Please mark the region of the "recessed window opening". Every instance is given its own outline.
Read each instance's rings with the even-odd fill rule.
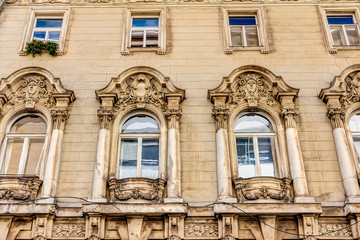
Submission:
[[[157,16],[133,16],[131,22],[130,47],[158,47],[159,45],[159,17]]]
[[[229,16],[229,22],[230,42],[230,46],[256,47],[260,46],[260,40],[258,32],[259,32],[258,27],[257,20],[255,16]]]
[[[359,26],[353,14],[349,14],[351,15],[328,15],[327,18],[334,46],[345,46],[343,45],[349,46],[353,45],[355,46],[360,45],[360,31]]]

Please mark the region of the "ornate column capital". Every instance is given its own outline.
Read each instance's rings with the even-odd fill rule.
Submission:
[[[182,111],[180,107],[176,108],[166,108],[164,111],[165,116],[168,121],[168,127],[169,129],[174,128],[178,128],[179,126],[179,121],[182,114]]]
[[[51,111],[51,115],[53,119],[54,125],[54,129],[57,129],[62,130],[64,128],[65,122],[69,117],[69,114],[67,109],[52,109]]]
[[[227,121],[229,113],[229,109],[227,108],[225,108],[214,106],[212,110],[212,115],[216,121],[216,130],[218,130],[222,128],[225,129],[227,129]]]
[[[293,107],[283,107],[282,106],[280,115],[284,118],[286,130],[288,128],[296,128],[296,126],[295,117],[299,115],[299,112],[297,108]]]
[[[330,118],[331,124],[333,129],[338,128],[344,128],[344,123],[345,109],[342,107],[335,107],[331,108],[328,108],[327,112],[327,116]]]
[[[110,128],[110,124],[114,117],[114,111],[113,109],[109,109],[100,108],[97,112],[97,116],[98,116],[101,122],[101,129],[108,129]]]

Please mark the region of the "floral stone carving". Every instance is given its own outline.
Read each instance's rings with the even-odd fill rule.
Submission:
[[[52,237],[85,237],[85,223],[75,223],[71,224],[67,223],[56,223],[53,225],[52,232]]]
[[[345,223],[319,223],[319,225],[318,230],[320,235],[323,235],[327,237],[352,237],[352,233],[350,225]]]
[[[255,177],[251,178],[239,178],[234,180],[235,187],[237,194],[238,199],[240,202],[248,200],[269,199],[277,200],[288,201],[292,200],[291,187],[291,179],[287,178],[283,178],[281,179],[273,177]]]
[[[128,178],[124,179],[110,179],[108,183],[109,184],[110,200],[112,201],[116,201],[118,200],[123,201],[131,199],[135,199],[135,200],[139,199],[153,201],[159,201],[162,199],[164,190],[165,180],[161,179],[136,178],[135,178]]]
[[[0,199],[3,200],[31,200],[35,199],[38,193],[42,181],[40,180],[36,177],[11,177],[5,176],[7,177],[1,177],[0,180]]]
[[[218,237],[218,224],[216,223],[185,223],[184,229],[185,233],[185,237]]]

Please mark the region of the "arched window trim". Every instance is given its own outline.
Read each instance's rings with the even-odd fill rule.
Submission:
[[[163,156],[164,148],[167,147],[160,143],[161,142],[161,138],[163,134],[161,130],[161,125],[159,120],[157,116],[151,112],[149,111],[142,111],[136,110],[131,112],[125,116],[120,120],[118,131],[117,145],[116,170],[115,169],[116,178],[119,179],[120,163],[121,146],[121,142],[122,138],[138,138],[142,136],[151,137],[157,137],[159,140],[159,166],[158,177],[156,178],[161,178],[161,176],[164,176],[164,172],[160,172],[160,165],[167,165],[160,161],[165,161],[165,157]],[[159,131],[158,133],[132,133],[130,134],[126,133],[122,133],[122,128],[126,121],[132,118],[132,117],[139,116],[139,115],[148,116],[152,118],[156,121],[158,125]],[[140,176],[135,176],[138,177],[142,177]],[[125,136],[127,137],[122,137]]]
[[[48,149],[49,137],[51,128],[48,126],[50,125],[44,115],[38,112],[22,112],[24,113],[17,114],[12,117],[11,120],[6,123],[5,131],[5,135],[2,141],[1,147],[0,150],[0,170],[2,175],[9,175],[5,173],[3,173],[5,169],[2,169],[5,160],[5,156],[9,131],[15,122],[21,118],[24,117],[33,115],[41,117],[45,122],[47,126],[46,131],[44,135],[45,139],[44,138],[43,152],[39,161],[39,164],[36,170],[35,174],[29,174],[19,173],[16,175],[35,175],[42,179],[44,170],[44,166],[46,161]]]

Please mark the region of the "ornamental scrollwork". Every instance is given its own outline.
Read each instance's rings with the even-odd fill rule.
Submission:
[[[229,109],[227,108],[222,108],[214,106],[212,111],[212,115],[216,121],[216,129],[218,130],[222,128],[225,129],[227,128],[227,121],[229,113]]]
[[[55,237],[85,237],[85,224],[82,223],[76,224],[55,223],[53,226],[52,231],[52,236]]]
[[[182,114],[182,109],[180,107],[176,108],[171,108],[165,107],[163,111],[168,121],[168,127],[169,129],[173,128],[177,128],[178,127],[177,125]]]
[[[239,76],[235,83],[232,87],[232,91],[230,93],[230,104],[237,104],[244,100],[249,104],[249,107],[256,107],[259,101],[263,101],[268,105],[272,107],[278,104],[277,103],[272,94],[271,89],[266,85],[264,76],[253,73],[247,73]]]
[[[347,93],[340,98],[340,102],[345,106],[350,104],[351,103],[360,101],[360,72],[354,72],[346,77],[345,80],[346,87],[345,92]]]
[[[140,73],[140,74],[133,76],[126,80],[127,85],[123,93],[120,94],[118,102],[116,104],[117,107],[126,106],[132,104],[136,104],[136,108],[144,108],[146,104],[152,104],[156,106],[163,106],[164,104],[162,91],[158,89],[157,82],[153,77]]]
[[[110,126],[110,122],[113,120],[114,116],[114,110],[112,109],[106,109],[100,108],[99,110],[98,108],[97,114],[101,122],[101,129],[108,129]]]
[[[328,108],[327,112],[327,116],[330,118],[331,124],[333,128],[333,129],[338,128],[343,128],[344,126],[344,121],[343,123],[345,116],[345,108],[341,107],[336,107],[332,108]]]
[[[52,109],[51,111],[51,115],[53,119],[54,123],[54,128],[57,129],[61,129],[61,126],[64,125],[65,121],[69,118],[69,113],[67,109]]]
[[[163,195],[165,183],[165,180],[161,179],[132,178],[125,179],[110,179],[108,183],[109,187],[110,197],[111,201],[115,201],[118,200],[123,201],[131,199],[140,199],[152,201],[160,201]]]
[[[5,178],[7,177],[0,179],[0,199],[3,200],[31,200],[35,199],[38,193],[42,181],[36,178],[27,179],[23,178]],[[10,189],[9,186],[13,186]]]
[[[294,128],[296,127],[295,116],[296,118],[299,114],[299,110],[297,108],[293,107],[283,107],[282,106],[280,115],[284,118],[285,122],[285,127],[288,128]]]
[[[35,104],[39,102],[43,102],[46,107],[51,107],[54,103],[52,97],[52,93],[48,89],[47,85],[45,83],[46,78],[42,77],[38,75],[29,75],[21,78],[21,83],[16,91],[13,92],[9,97],[8,107],[12,107],[18,103],[24,103],[26,108],[34,108]]]
[[[218,224],[216,223],[186,223],[184,227],[184,232],[186,237],[218,237]]]
[[[352,233],[350,225],[345,223],[319,223],[319,225],[318,230],[320,235],[323,235],[327,237],[352,237]]]

